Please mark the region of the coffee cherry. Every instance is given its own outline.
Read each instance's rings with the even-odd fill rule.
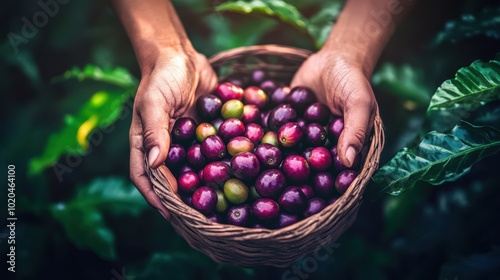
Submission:
[[[176,120],[173,126],[172,133],[172,139],[178,143],[188,143],[194,140],[195,132],[197,125],[195,121],[191,118],[187,117],[181,117]]]
[[[343,171],[338,174],[335,180],[335,187],[337,191],[341,194],[345,193],[354,180],[358,175],[357,171],[352,170],[348,169]]]
[[[233,178],[228,180],[224,183],[223,191],[224,189],[224,194],[228,201],[234,204],[241,204],[247,201],[249,194],[249,190],[247,186],[240,180]]]
[[[192,201],[193,207],[204,214],[208,214],[212,213],[215,209],[217,202],[217,195],[214,189],[210,187],[206,186],[202,186],[195,191],[192,197]]]

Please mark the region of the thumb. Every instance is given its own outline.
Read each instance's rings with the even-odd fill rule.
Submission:
[[[350,100],[345,104],[349,104],[344,109],[344,128],[339,138],[337,146],[340,160],[345,166],[352,167],[356,157],[363,147],[367,137],[368,132],[370,132],[373,126],[375,105],[374,107],[373,101],[368,98],[352,98],[357,100],[355,101]]]
[[[323,64],[324,60],[318,53],[314,53],[307,58],[300,66],[294,75],[290,83],[290,87],[293,88],[297,86],[303,86],[307,87],[313,91],[320,102],[326,103],[325,92],[326,94],[325,88],[322,83],[322,77],[327,71],[323,71]]]
[[[155,104],[151,104],[143,107],[139,114],[142,124],[144,140],[144,146],[145,152],[148,156],[148,163],[152,168],[156,168],[162,164],[166,159],[170,145],[169,123],[170,117],[165,111],[163,107],[157,103]]]
[[[304,80],[304,76],[300,74],[302,74],[302,72],[300,68],[293,77],[290,83],[290,87],[292,88],[298,86],[300,86],[306,84],[306,82]]]
[[[218,83],[218,79],[216,73],[204,55],[197,53],[196,58],[197,72],[193,73],[193,77],[195,78],[195,82],[196,88],[194,92],[194,97],[186,104],[187,109],[183,116],[194,118],[193,119],[200,121],[196,112],[196,108],[194,104],[199,96],[204,95],[213,91],[216,87]]]
[[[199,76],[198,83],[195,94],[196,96],[203,95],[210,92],[216,88],[218,81],[217,74],[209,63],[204,55],[199,54],[197,59],[198,67],[200,68],[199,72]]]
[[[303,63],[302,65],[297,71],[294,75],[290,83],[290,88],[293,88],[299,86],[305,86],[309,88],[314,92],[317,94],[322,92],[322,88],[321,88],[317,78],[310,72],[312,72],[308,66],[310,64],[306,63]]]

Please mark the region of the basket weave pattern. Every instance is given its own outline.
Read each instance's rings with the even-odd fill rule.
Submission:
[[[175,230],[195,249],[204,253],[217,262],[244,266],[267,265],[283,267],[317,250],[326,244],[333,242],[353,224],[356,218],[358,209],[362,201],[362,195],[372,175],[378,167],[380,154],[384,144],[383,126],[377,109],[373,131],[363,165],[359,175],[345,193],[335,202],[329,205],[319,213],[285,228],[275,230],[246,228],[231,225],[215,223],[209,220],[202,214],[186,205],[177,194],[172,191],[165,175],[168,170],[164,165],[157,169],[147,168],[154,189],[172,215],[171,223]],[[218,73],[221,80],[231,76],[247,75],[255,68],[265,69],[273,78],[288,83],[300,65],[308,56],[311,52],[305,50],[275,45],[264,45],[238,48],[216,54],[209,60],[211,64]]]

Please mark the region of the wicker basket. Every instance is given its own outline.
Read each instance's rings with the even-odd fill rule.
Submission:
[[[209,220],[203,215],[185,204],[176,193],[172,192],[165,175],[167,171],[164,165],[157,169],[148,168],[149,174],[155,190],[165,206],[172,214],[171,224],[180,235],[184,237],[193,248],[202,252],[218,262],[245,266],[266,265],[284,267],[319,249],[324,245],[333,242],[354,223],[364,190],[374,171],[378,168],[379,158],[384,142],[382,123],[377,109],[372,137],[360,174],[345,193],[335,202],[329,205],[319,213],[285,228],[275,230],[246,228],[231,225],[215,223]],[[210,62],[219,75],[223,79],[233,75],[240,76],[247,75],[255,68],[265,69],[274,78],[285,82],[289,82],[293,74],[310,53],[305,50],[274,45],[264,45],[261,46],[242,47],[219,53],[211,58]]]

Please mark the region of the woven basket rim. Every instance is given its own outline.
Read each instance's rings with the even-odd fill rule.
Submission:
[[[244,46],[231,49],[219,52],[207,59],[211,65],[216,65],[220,62],[229,59],[237,57],[240,53],[246,53],[254,55],[264,54],[269,55],[277,54],[282,55],[292,55],[304,57],[308,57],[312,52],[308,50],[294,47],[280,45],[274,44],[268,44],[264,45],[260,45]]]
[[[339,223],[347,220],[348,226],[353,223],[363,196],[364,191],[372,175],[378,167],[381,151],[384,145],[384,137],[382,121],[379,114],[379,109],[377,104],[373,127],[373,133],[370,139],[368,152],[362,168],[358,176],[344,194],[340,196],[338,200],[328,205],[319,213],[286,227],[278,229],[256,228],[250,228],[212,222],[199,212],[185,204],[178,195],[171,190],[172,186],[166,179],[170,173],[166,166],[162,165],[157,169],[151,169],[145,159],[146,169],[155,191],[161,199],[162,203],[172,214],[172,224],[176,230],[179,224],[183,224],[202,241],[186,239],[192,247],[202,251],[219,262],[249,265],[255,263],[242,260],[227,260],[209,248],[205,248],[195,242],[205,242],[204,238],[215,237],[224,238],[224,242],[238,244],[244,241],[254,241],[258,243],[263,243],[269,240],[273,242],[285,244],[293,238],[293,232],[299,229],[303,230],[304,235],[311,234],[320,229],[333,231],[330,229],[325,229],[326,225],[335,228]],[[214,66],[243,55],[283,55],[293,57],[298,60],[305,60],[311,53],[310,51],[292,47],[277,45],[258,45],[241,47],[217,53],[208,60]],[[286,265],[285,261],[270,264],[280,266]],[[316,242],[322,245],[331,241],[316,240]],[[256,264],[260,264],[264,261],[256,261]]]

